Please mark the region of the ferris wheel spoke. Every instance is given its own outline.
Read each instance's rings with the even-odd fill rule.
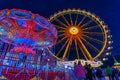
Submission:
[[[64,33],[66,31],[62,30],[57,31],[59,32],[63,32]]]
[[[81,38],[87,45],[91,47],[91,49],[94,49],[96,53],[99,53],[100,52],[97,48],[87,41],[82,37]]]
[[[92,26],[85,28],[81,29],[83,30],[89,30],[99,28],[99,25],[94,25],[96,26]]]
[[[89,60],[87,56],[79,44],[78,46],[80,49],[86,60]]]
[[[92,41],[102,45],[103,43],[103,41],[90,37],[86,35],[83,35],[83,36]]]
[[[85,20],[86,16],[84,16],[80,22],[79,22],[77,26],[80,26],[83,21]]]
[[[67,25],[62,22],[58,19],[55,19],[56,22],[64,26],[65,27],[67,27]]]
[[[73,25],[73,22],[72,17],[70,12],[69,14],[71,25]]]
[[[85,52],[86,56],[88,56],[89,61],[90,60],[94,60],[93,59],[91,55],[88,50],[79,37],[78,38],[78,39],[80,43],[82,48]]]
[[[57,36],[59,37],[65,36],[65,33],[61,34]]]
[[[101,32],[83,32],[83,33],[91,35],[96,35],[101,36],[105,33]]]
[[[80,59],[79,52],[78,54],[78,49],[76,39],[73,41],[75,42],[75,46],[76,50],[77,58]]]
[[[62,15],[62,17],[69,27],[70,24],[67,19],[66,19],[64,15]]]
[[[60,53],[63,49],[69,40],[68,38],[67,41],[65,43],[57,53],[56,56],[59,56]]]
[[[70,48],[69,46],[67,58],[69,59],[69,57],[71,49],[72,41],[70,43]]]
[[[78,13],[76,16],[75,23],[76,26],[78,18]]]
[[[61,29],[65,30],[66,28],[58,26],[59,25],[56,25],[54,26],[58,28],[56,29]]]
[[[72,39],[72,38],[71,36],[67,45],[63,55],[62,57],[63,61],[67,55],[69,47],[70,47]]]
[[[57,44],[61,43],[63,40],[67,38],[68,37],[64,37],[55,44]]]
[[[87,22],[80,27],[83,28],[83,27],[88,25],[92,22],[94,21],[92,20],[91,20]]]
[[[59,60],[61,59],[58,58],[54,55],[56,53],[52,52],[48,47],[47,49],[48,51],[51,55],[55,57]]]

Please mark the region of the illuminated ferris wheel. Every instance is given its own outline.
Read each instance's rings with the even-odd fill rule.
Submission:
[[[69,10],[64,10],[59,12],[55,14],[50,17],[50,22],[52,22],[56,27],[58,31],[58,39],[57,43],[54,47],[54,51],[52,51],[48,50],[53,53],[53,57],[54,56],[59,60],[69,60],[80,59],[84,59],[93,61],[93,60],[101,55],[105,50],[108,46],[107,46],[109,35],[109,31],[107,27],[101,19],[95,15],[91,13],[84,10],[77,9],[79,10],[73,9],[67,9]]]

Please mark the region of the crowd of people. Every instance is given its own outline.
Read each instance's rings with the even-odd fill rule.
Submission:
[[[106,80],[106,78],[107,76],[109,80],[119,80],[120,72],[120,70],[117,68],[111,67],[109,66],[105,68],[98,67],[98,68],[91,67],[91,65],[89,64],[84,65],[86,66],[82,66],[80,60],[77,65],[76,62],[74,68],[74,72],[76,79],[77,80]]]

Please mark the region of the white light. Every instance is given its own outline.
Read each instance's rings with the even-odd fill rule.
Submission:
[[[105,59],[107,58],[103,58],[103,61],[107,60]]]
[[[41,54],[44,56],[47,54],[45,53]]]
[[[110,30],[106,30],[107,33],[111,31]]]
[[[108,33],[108,30],[105,31]]]
[[[108,38],[112,38],[112,35],[108,35]]]
[[[108,41],[109,44],[113,43],[111,42],[113,41]]]
[[[112,52],[107,52],[106,55],[110,55],[111,53]]]
[[[112,49],[114,47],[108,47],[108,50]]]
[[[111,49],[111,47],[108,47],[108,49]]]
[[[109,52],[107,52],[106,55],[109,55]]]
[[[47,60],[50,61],[50,59]]]
[[[112,37],[110,36],[109,34],[108,38]]]

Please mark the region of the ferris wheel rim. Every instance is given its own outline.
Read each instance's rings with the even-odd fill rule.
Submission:
[[[102,44],[104,44],[101,49],[99,53],[94,57],[92,58],[94,59],[98,57],[103,53],[101,52],[104,52],[105,47],[106,49],[107,41],[107,36],[106,27],[107,27],[103,21],[98,17],[94,14],[84,10],[78,9],[67,9],[69,10],[64,10],[57,13],[53,15],[49,18],[50,22],[54,21],[54,20],[62,15],[65,15],[69,13],[74,13],[86,15],[92,17],[94,20],[95,18],[95,21],[99,23],[101,30],[103,30],[104,34],[104,43]],[[53,54],[56,58],[60,60],[61,59]]]

